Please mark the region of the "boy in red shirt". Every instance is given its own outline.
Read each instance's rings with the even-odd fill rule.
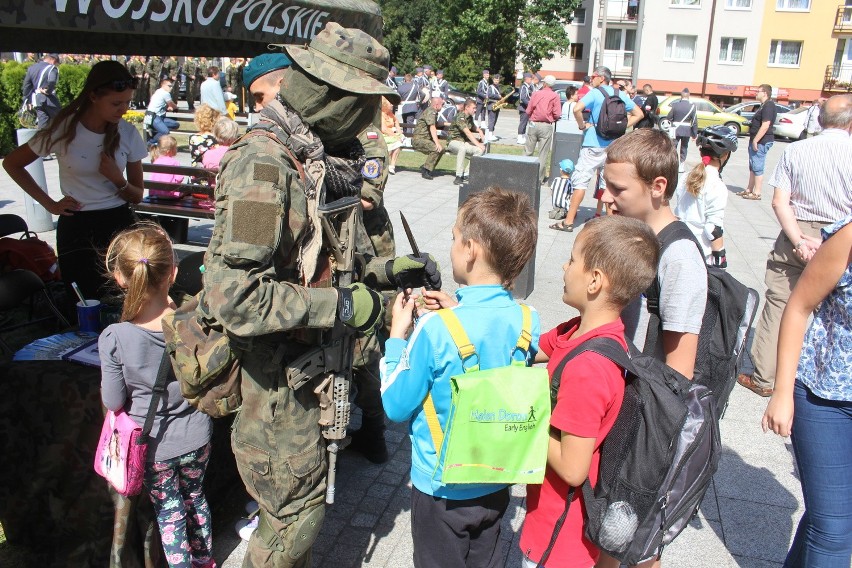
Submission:
[[[564,510],[569,487],[579,487],[588,477],[593,487],[597,481],[601,445],[613,425],[620,409],[625,387],[623,370],[603,356],[585,351],[568,362],[563,371],[556,404],[551,417],[551,433],[544,484],[527,486],[527,512],[520,541],[525,567],[535,567],[548,547],[556,523]],[[620,314],[624,307],[649,287],[655,276],[659,253],[659,243],[652,229],[644,222],[623,217],[608,216],[589,221],[577,237],[569,261],[563,266],[564,274],[563,302],[577,309],[580,315],[541,336],[536,362],[549,361],[548,369],[551,375],[564,357],[583,342],[596,337],[610,337],[627,348]],[[566,519],[546,563],[547,568],[591,568],[598,559],[599,551],[583,534],[583,507],[581,491],[576,491]]]

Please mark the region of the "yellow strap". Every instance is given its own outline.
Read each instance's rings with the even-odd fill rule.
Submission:
[[[441,448],[443,441],[443,432],[441,428],[432,397],[430,392],[427,396],[423,404],[423,407],[428,428],[430,432],[437,456],[440,457]]]
[[[437,312],[446,326],[457,348],[463,363],[463,368],[466,360],[476,354],[475,348],[470,341],[460,321],[453,311],[449,309],[442,309]],[[464,372],[468,372],[467,367]]]
[[[529,352],[532,337],[531,334],[532,321],[531,314],[531,309],[526,304],[520,304],[522,311],[522,328],[516,347],[524,352],[525,354]]]

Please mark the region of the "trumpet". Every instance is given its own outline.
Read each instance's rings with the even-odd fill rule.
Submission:
[[[493,104],[492,109],[496,111],[500,110],[508,104],[507,101],[511,95],[515,93],[517,89],[513,87],[512,90]]]

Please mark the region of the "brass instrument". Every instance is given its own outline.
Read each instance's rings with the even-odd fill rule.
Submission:
[[[512,90],[493,104],[492,108],[494,111],[498,111],[507,105],[507,101],[510,96],[515,93],[517,89],[513,87]]]

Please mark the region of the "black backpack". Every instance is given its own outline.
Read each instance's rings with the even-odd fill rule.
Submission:
[[[693,381],[705,386],[712,392],[719,417],[723,415],[731,392],[735,386],[749,331],[755,317],[759,301],[759,294],[753,289],[746,287],[723,269],[708,266],[708,294],[699,339]],[[656,278],[645,294],[650,315],[644,350],[646,354],[654,354],[662,330],[659,309],[660,285]],[[658,235],[661,246],[660,255],[673,243],[683,239],[688,239],[695,243],[703,257],[703,252],[700,245],[687,225],[679,220],[664,228]]]
[[[622,405],[613,427],[601,445],[599,475],[594,490],[587,479],[581,487],[585,509],[584,535],[600,549],[625,564],[634,565],[659,554],[681,532],[696,513],[716,469],[721,451],[716,407],[708,388],[693,382],[655,358],[641,353],[629,342],[630,356],[615,339],[593,338],[582,343],[562,360],[553,372],[551,394],[554,402],[565,364],[582,352],[591,351],[609,359],[626,371],[626,384]],[[557,522],[549,544],[538,565],[545,564],[567,514],[575,490],[572,486],[568,493],[565,509]]]
[[[614,89],[614,94],[610,95],[601,87],[597,87],[604,98],[595,127],[597,134],[600,138],[610,140],[618,138],[622,136],[626,133],[627,125],[627,114],[625,102],[620,98],[618,89]]]

